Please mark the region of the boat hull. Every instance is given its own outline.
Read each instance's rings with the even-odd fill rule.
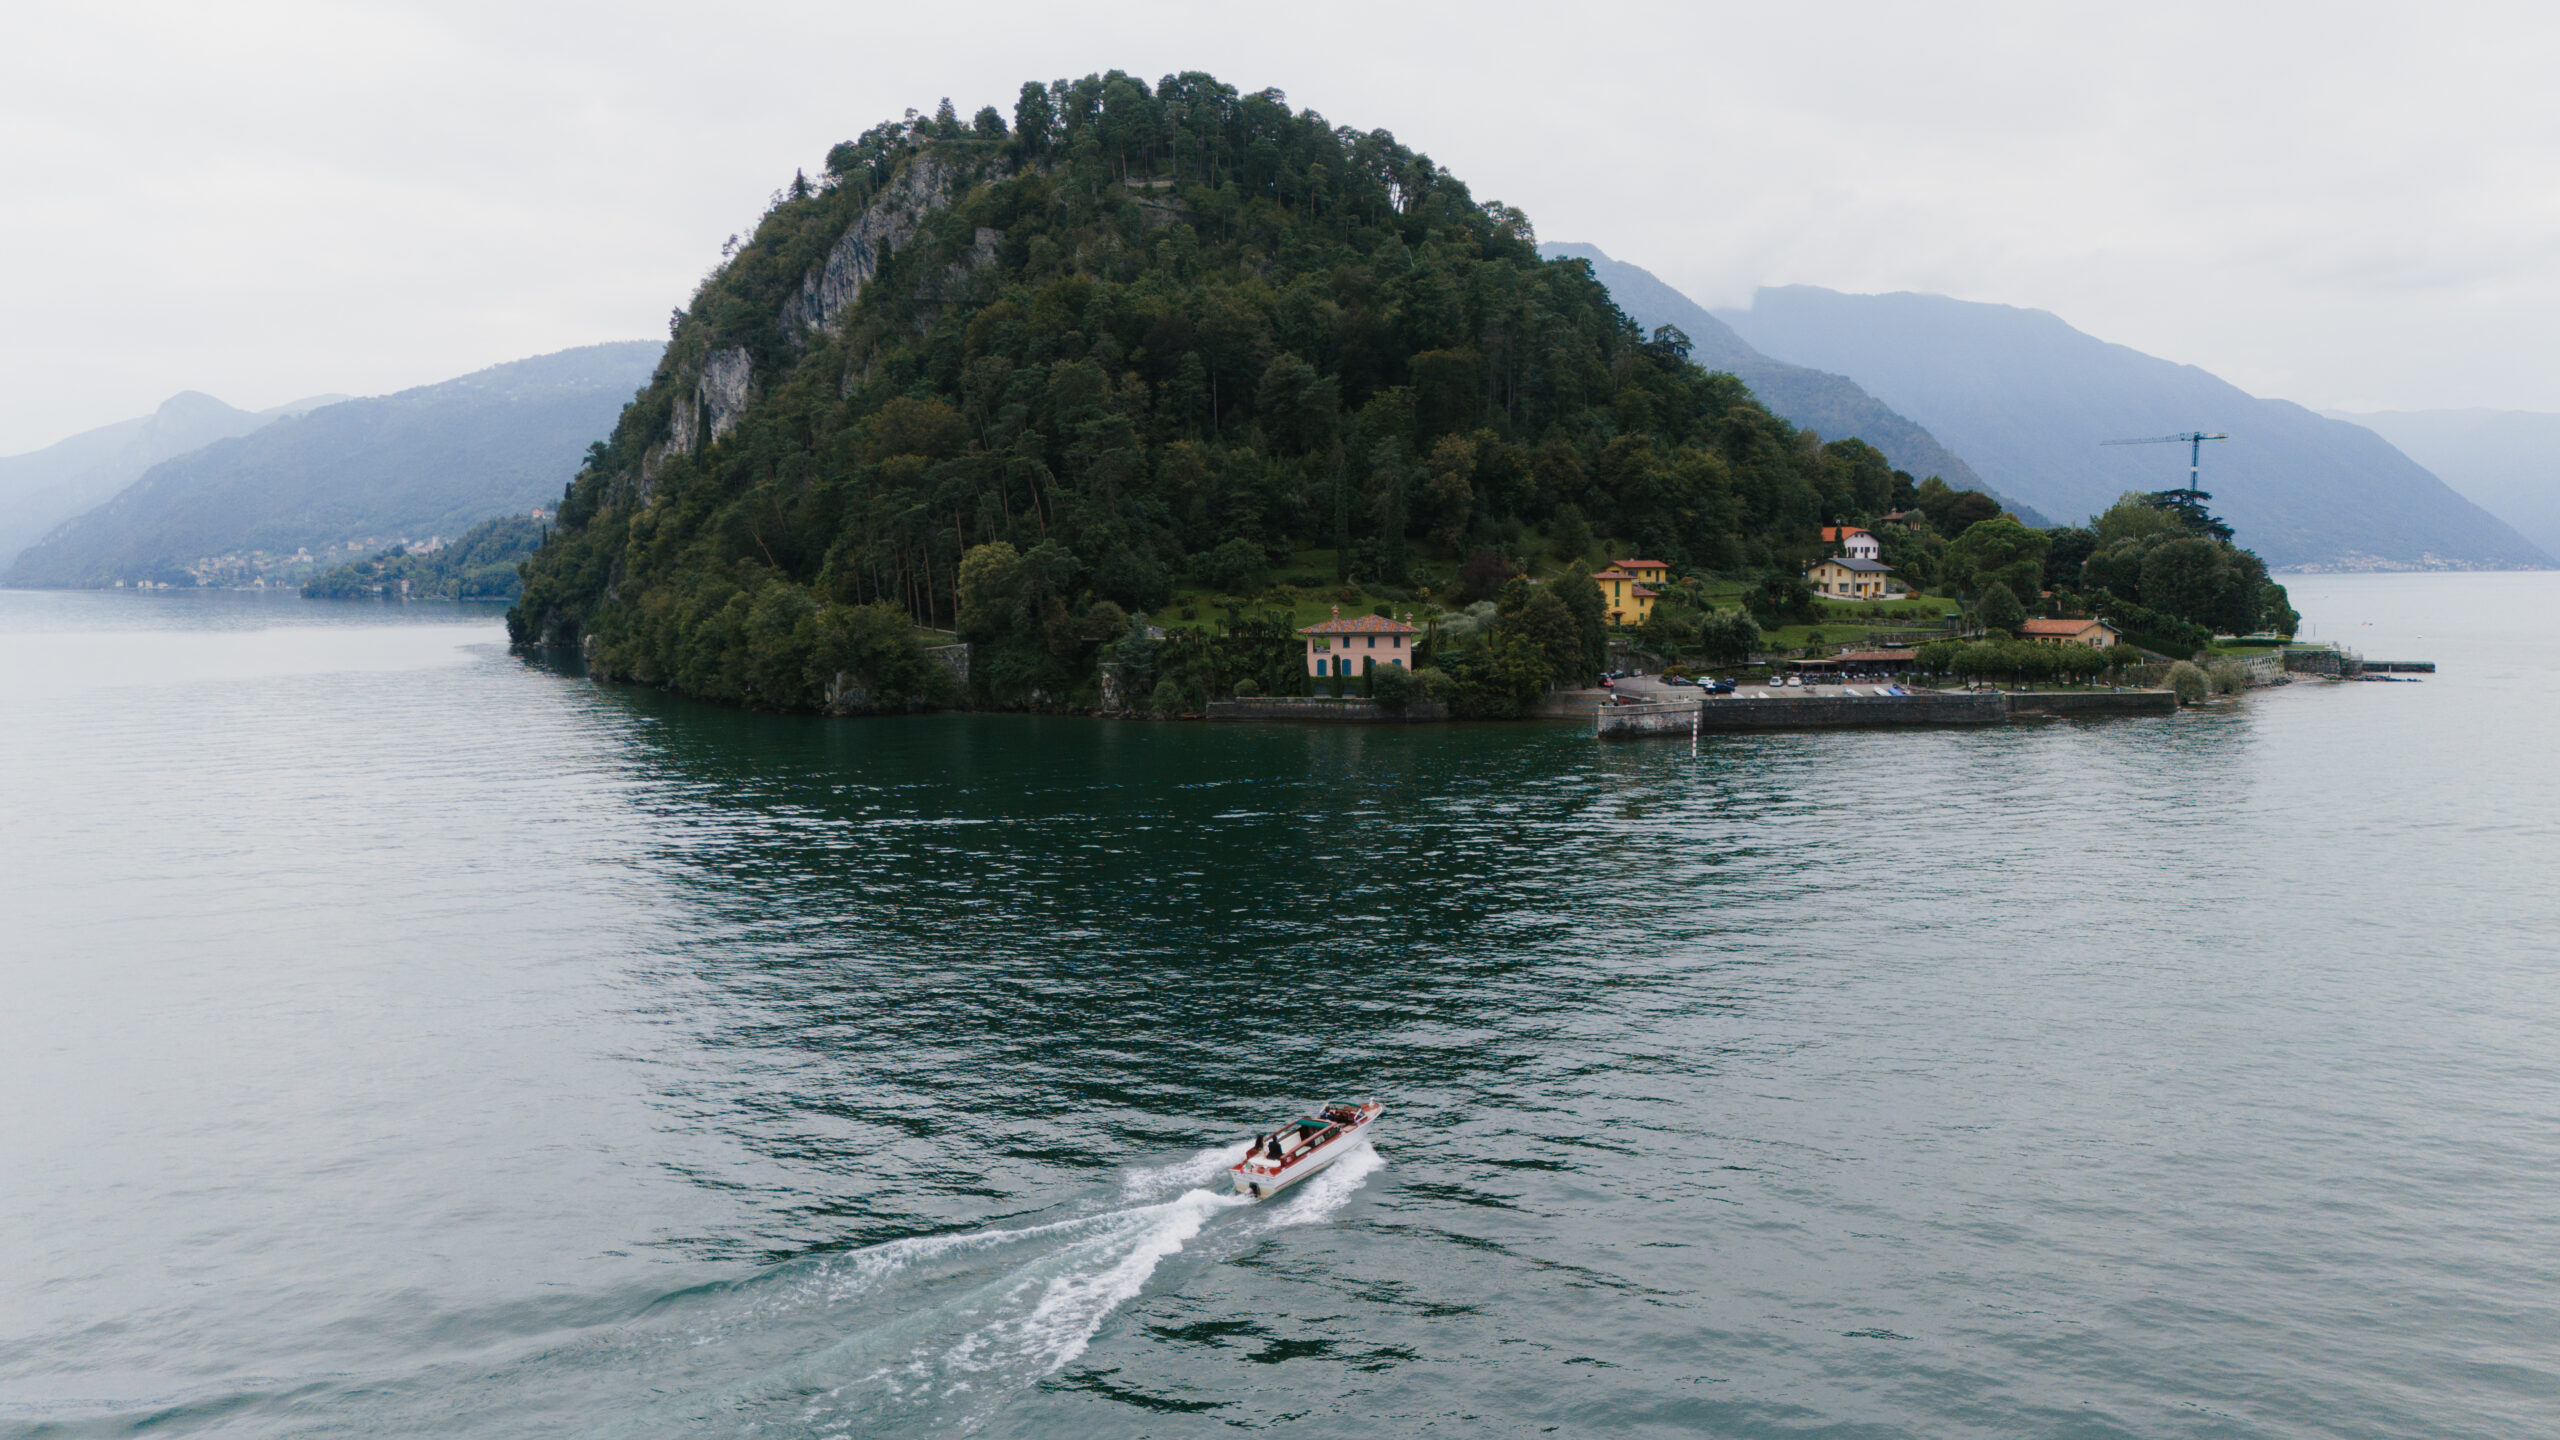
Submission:
[[[1290,1152],[1278,1163],[1252,1155],[1230,1168],[1235,1191],[1254,1199],[1267,1199],[1319,1173],[1366,1142],[1371,1128],[1384,1107],[1373,1101],[1361,1106],[1356,1120],[1334,1126],[1314,1144]]]

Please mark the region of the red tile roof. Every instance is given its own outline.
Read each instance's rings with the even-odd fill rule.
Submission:
[[[1614,563],[1616,567],[1630,570],[1641,568],[1668,570],[1667,563],[1643,559],[1623,559]]]
[[[1820,538],[1826,543],[1842,541],[1849,537],[1869,533],[1862,528],[1851,526],[1839,526],[1835,527],[1823,527]]]
[[[1594,572],[1591,577],[1596,580],[1633,580],[1633,576],[1613,565],[1613,566],[1600,572]]]
[[[1307,627],[1301,627],[1298,633],[1306,635],[1360,634],[1409,634],[1420,633],[1418,627],[1375,615],[1362,615],[1346,619],[1338,618]]]
[[[1647,586],[1640,583],[1634,586],[1632,593],[1635,597],[1650,598],[1657,597],[1658,592]]]

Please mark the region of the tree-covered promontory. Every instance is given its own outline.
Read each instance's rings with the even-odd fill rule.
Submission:
[[[1825,518],[1885,510],[1897,476],[1861,441],[1823,443],[1768,414],[1735,379],[1693,367],[1677,332],[1641,335],[1580,260],[1541,261],[1527,217],[1489,200],[1383,131],[1359,131],[1192,73],[1149,84],[1116,73],[1023,88],[1012,113],[910,115],[832,149],[817,180],[796,176],[673,320],[666,360],[572,483],[509,624],[520,644],[579,644],[602,671],[746,704],[811,708],[846,674],[876,703],[918,698],[912,668],[886,658],[895,621],[965,631],[980,653],[976,687],[987,704],[1066,696],[1090,681],[1095,651],[1182,583],[1251,575],[1311,549],[1330,555],[1328,582],[1405,587],[1417,563],[1546,553],[1556,535],[1613,537],[1671,564],[1737,574],[1803,558]]]

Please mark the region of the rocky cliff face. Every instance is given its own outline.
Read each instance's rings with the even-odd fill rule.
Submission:
[[[877,275],[883,257],[908,246],[930,215],[949,206],[958,177],[954,167],[935,156],[922,157],[902,171],[871,203],[830,250],[823,265],[807,276],[782,309],[781,322],[786,335],[803,344],[812,329],[835,335],[842,316],[856,303],[864,287]]]
[[[781,306],[777,319],[782,333],[796,349],[839,334],[844,319],[889,258],[915,242],[932,216],[948,208],[967,181],[957,165],[929,154],[907,166],[865,206]],[[753,353],[742,345],[714,347],[691,365],[670,356],[674,396],[664,440],[644,453],[635,480],[644,499],[658,470],[667,460],[718,441],[735,427],[758,389]],[[916,294],[927,303],[925,323],[944,305],[964,299],[971,277],[994,266],[1003,234],[981,226],[961,259],[920,281]],[[852,389],[866,372],[849,366],[844,388]]]
[[[741,346],[715,349],[704,358],[689,395],[677,406],[671,418],[671,430],[663,455],[689,454],[700,443],[719,440],[733,429],[750,401],[753,384],[752,356]]]

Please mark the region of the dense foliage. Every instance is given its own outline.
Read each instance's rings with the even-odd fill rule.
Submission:
[[[2230,528],[2199,504],[2210,496],[2165,493],[2124,495],[2086,530],[2051,531],[2081,557],[2071,573],[2056,575],[2056,586],[2089,593],[2088,603],[2129,631],[2176,632],[2180,626],[2240,636],[2263,631],[2291,636],[2300,622],[2283,587],[2273,582],[2259,556],[2232,543]]]
[[[796,179],[675,320],[666,363],[573,482],[511,623],[520,643],[584,641],[600,668],[718,698],[782,707],[819,705],[839,674],[871,684],[844,617],[874,604],[969,640],[980,704],[1066,703],[1094,693],[1103,653],[1173,705],[1235,685],[1304,686],[1285,623],[1237,612],[1221,636],[1148,636],[1130,617],[1162,605],[1179,579],[1239,591],[1302,548],[1332,551],[1337,579],[1405,587],[1416,559],[1496,555],[1477,592],[1497,592],[1493,618],[1440,644],[1425,682],[1473,713],[1507,713],[1549,681],[1587,678],[1603,654],[1567,586],[1509,588],[1508,573],[1538,553],[1581,554],[1596,531],[1678,566],[1732,572],[1799,563],[1823,519],[1884,510],[1909,483],[1862,441],[1820,442],[1768,414],[1735,379],[1695,368],[1677,331],[1640,335],[1581,260],[1541,261],[1526,216],[1489,201],[1383,131],[1357,131],[1193,73],[1149,85],[1116,72],[1024,89],[1012,115],[909,117],[834,148],[817,183]],[[921,215],[907,239],[872,250],[875,269],[845,312],[814,328],[797,319],[848,231],[882,235],[902,204]],[[753,379],[733,426],[698,443],[706,368],[742,353]]]
[[[512,601],[521,593],[519,567],[537,551],[549,529],[547,523],[525,515],[508,515],[485,521],[437,550],[418,554],[396,545],[369,558],[330,570],[305,583],[301,593],[312,598],[398,597],[402,598]]]

